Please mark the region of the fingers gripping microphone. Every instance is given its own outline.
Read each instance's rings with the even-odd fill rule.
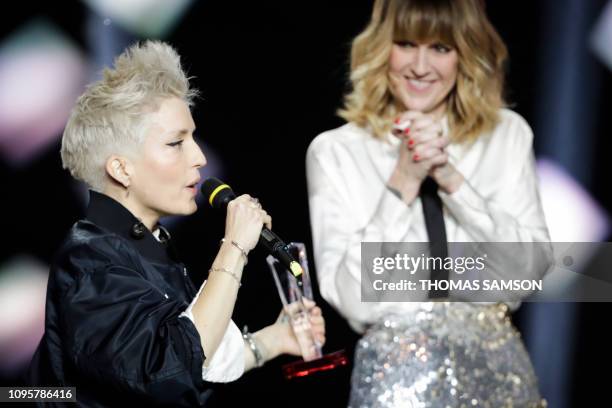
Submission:
[[[285,243],[273,232],[264,226],[262,229],[259,242],[268,252],[276,258],[297,277],[301,275],[303,271],[300,265],[290,254]],[[212,177],[204,181],[202,185],[201,190],[204,195],[208,200],[209,204],[214,208],[218,208],[222,209],[226,208],[229,202],[237,197],[230,186],[216,178]]]

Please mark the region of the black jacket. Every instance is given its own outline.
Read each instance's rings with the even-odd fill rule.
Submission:
[[[179,316],[195,296],[196,290],[183,264],[177,261],[167,234],[163,234],[161,243],[145,228],[135,232],[133,227],[140,223],[126,208],[106,195],[91,192],[86,218],[74,225],[51,267],[47,291],[45,325],[45,333],[31,363],[29,378],[31,385],[48,386],[75,386],[77,399],[81,406],[96,407],[141,405],[150,406],[199,406],[204,404],[212,392],[212,384],[202,381],[202,365],[205,358],[197,330],[188,318]]]

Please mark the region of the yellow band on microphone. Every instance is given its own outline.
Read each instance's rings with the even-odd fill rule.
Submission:
[[[292,261],[290,264],[290,269],[294,276],[296,277],[300,276],[303,272],[302,267],[296,261]]]
[[[213,190],[209,197],[209,203],[212,207],[213,205],[213,201],[217,194],[221,191],[225,189],[230,189],[230,187],[226,184],[222,184]]]

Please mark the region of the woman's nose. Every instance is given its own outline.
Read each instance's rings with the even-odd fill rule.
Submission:
[[[411,69],[416,76],[423,76],[427,74],[429,69],[428,55],[427,50],[428,52],[427,46],[421,46],[423,45],[417,47],[415,51],[411,66]]]
[[[195,140],[191,139],[193,140],[193,147],[192,156],[193,158],[192,163],[193,161],[193,166],[197,168],[204,167],[207,163],[206,157],[205,156],[202,150]]]

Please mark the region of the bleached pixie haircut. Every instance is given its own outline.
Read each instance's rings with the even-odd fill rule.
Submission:
[[[63,168],[68,169],[73,177],[84,182],[93,190],[102,192],[109,179],[105,169],[105,163],[112,154],[127,155],[134,152],[143,141],[149,124],[149,114],[157,111],[162,100],[171,97],[177,97],[183,100],[191,107],[198,90],[190,89],[189,80],[181,66],[179,54],[169,45],[159,41],[147,41],[131,46],[115,59],[113,69],[107,68],[103,71],[102,79],[87,86],[86,90],[78,99],[71,113],[62,137],[61,154]]]

